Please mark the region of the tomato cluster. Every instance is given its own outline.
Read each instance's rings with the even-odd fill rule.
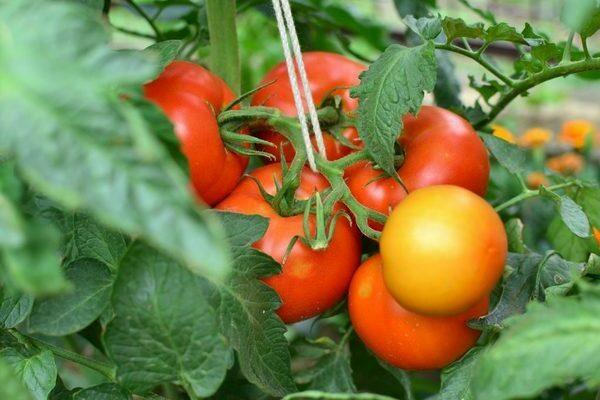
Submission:
[[[483,197],[487,189],[490,168],[487,150],[470,124],[452,112],[434,106],[423,106],[418,114],[403,116],[404,129],[398,142],[404,153],[404,160],[397,170],[401,181],[386,176],[371,163],[362,160],[344,171],[348,192],[365,207],[390,216],[385,225],[369,222],[374,229],[383,229],[380,242],[381,255],[375,254],[361,265],[362,239],[356,224],[349,218],[335,218],[326,248],[312,246],[310,241],[297,239],[317,233],[319,215],[283,212],[273,200],[285,181],[282,164],[274,163],[259,167],[238,183],[248,159],[231,153],[223,146],[215,116],[234,96],[221,80],[201,67],[178,60],[169,65],[158,79],[146,86],[146,96],[157,103],[171,119],[190,165],[192,183],[200,198],[220,210],[264,216],[270,220],[265,236],[253,245],[282,264],[282,273],[263,280],[281,297],[282,304],[277,313],[285,323],[292,323],[316,316],[333,307],[348,293],[348,307],[351,321],[358,335],[373,352],[393,365],[407,369],[430,369],[443,367],[458,358],[478,340],[479,332],[468,327],[466,321],[487,314],[490,293],[502,274],[507,251],[507,241],[502,221]],[[358,103],[349,94],[349,87],[357,85],[364,66],[339,55],[315,52],[303,55],[313,97],[317,105],[335,96],[342,111],[351,115]],[[278,108],[283,115],[296,116],[296,111],[284,63],[277,65],[263,80],[266,85],[252,96],[252,105]],[[335,160],[348,155],[362,146],[355,127],[345,125],[341,131],[343,138],[325,133],[324,139],[329,160]],[[268,124],[253,125],[252,134],[277,146],[258,149],[291,162],[296,151],[284,136]],[[304,167],[299,174],[292,201],[300,203],[328,189],[330,184],[326,178]],[[335,203],[327,216],[348,213],[343,203]]]

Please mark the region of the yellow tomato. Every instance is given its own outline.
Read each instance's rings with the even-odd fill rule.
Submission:
[[[410,193],[392,212],[383,229],[380,245],[385,283],[391,294],[400,305],[413,312],[429,315],[445,316],[458,314],[472,307],[490,293],[503,273],[507,251],[507,238],[502,221],[491,206],[482,198],[463,188],[450,185],[440,185],[423,188]]]

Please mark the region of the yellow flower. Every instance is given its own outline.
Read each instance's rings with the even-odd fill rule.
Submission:
[[[546,164],[549,169],[559,173],[563,175],[576,175],[581,172],[584,166],[584,159],[581,155],[574,153],[565,153],[565,154],[548,159]]]
[[[526,180],[527,186],[531,189],[538,189],[541,185],[545,186],[549,186],[549,182],[544,173],[536,171],[527,175]]]
[[[537,127],[527,130],[519,139],[519,143],[521,146],[530,148],[541,147],[546,143],[549,142],[552,136],[552,132],[546,129]]]
[[[568,144],[577,149],[580,149],[584,147],[589,135],[593,140],[597,130],[592,122],[584,120],[571,120],[564,123],[559,137],[559,141]]]
[[[516,141],[515,137],[509,130],[502,126],[497,124],[492,124],[491,126],[493,130],[493,135],[515,145]]]

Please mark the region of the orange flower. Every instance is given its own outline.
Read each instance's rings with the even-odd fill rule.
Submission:
[[[580,149],[584,147],[589,137],[593,140],[597,130],[592,122],[584,120],[571,120],[564,123],[559,137],[559,141],[568,144],[577,149]]]
[[[552,132],[546,129],[537,127],[527,130],[519,139],[519,143],[521,146],[530,148],[541,147],[546,143],[549,142],[552,137]]]
[[[593,230],[594,235],[599,246],[600,246],[600,230],[598,230],[598,229],[594,227]]]
[[[565,153],[565,154],[548,159],[546,164],[549,169],[564,175],[576,175],[581,172],[584,166],[584,159],[581,155],[574,153]]]
[[[541,185],[545,186],[549,186],[549,182],[544,173],[536,171],[527,175],[526,180],[527,186],[531,189],[538,189]]]
[[[506,141],[510,143],[515,144],[516,142],[515,136],[507,129],[504,127],[500,125],[496,124],[492,124],[491,126],[493,130],[493,135]]]

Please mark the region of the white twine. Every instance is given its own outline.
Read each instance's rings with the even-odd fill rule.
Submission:
[[[316,172],[317,170],[312,145],[301,94],[297,81],[296,66],[301,81],[314,133],[317,143],[317,147],[321,155],[326,159],[326,152],[323,140],[322,133],[306,72],[291,10],[288,0],[272,0],[282,45],[289,78],[295,105],[307,154],[308,163],[311,169]],[[294,55],[290,50],[290,42]]]

